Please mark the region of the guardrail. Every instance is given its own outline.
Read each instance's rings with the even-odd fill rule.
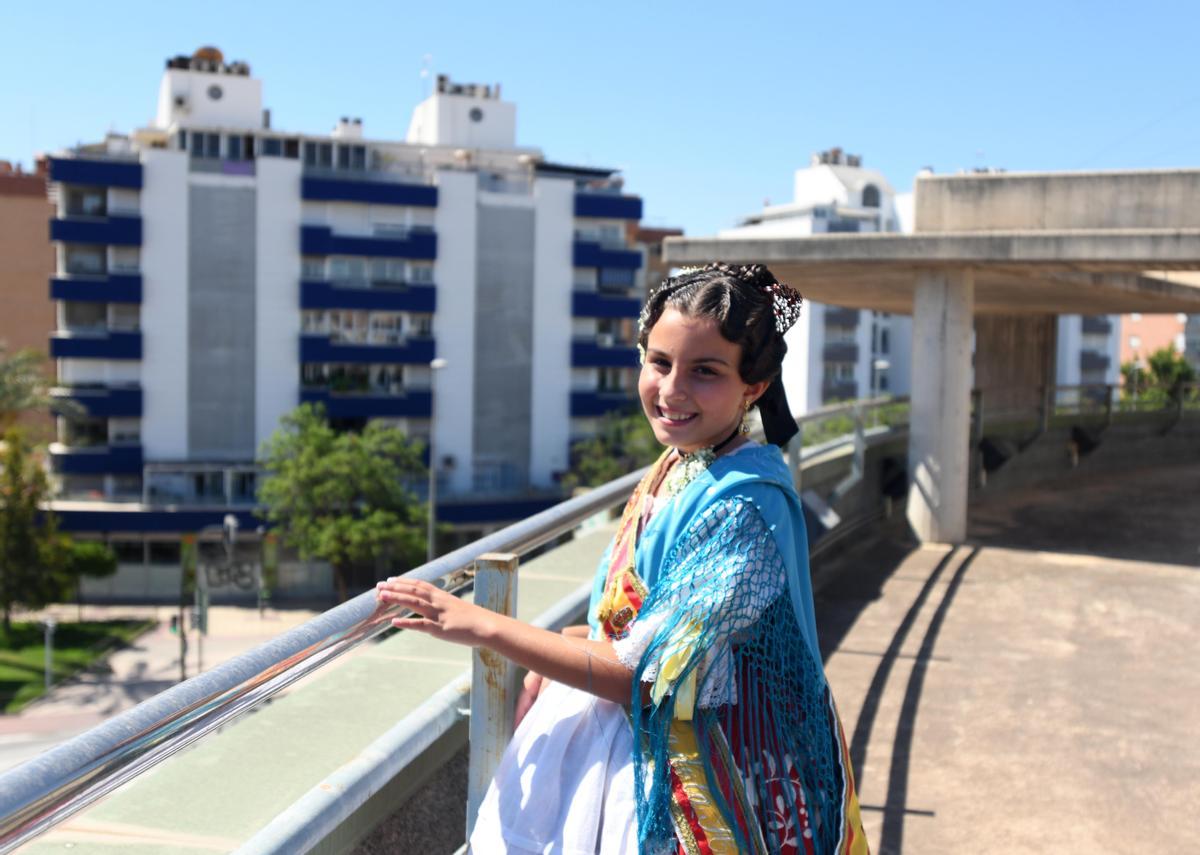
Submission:
[[[236,720],[291,684],[390,628],[395,611],[376,607],[374,592],[366,592],[268,643],[162,693],[136,707],[0,776],[0,853],[9,852],[221,726]],[[466,689],[454,683],[381,739],[375,756],[384,758],[335,796],[324,790],[312,792],[253,837],[239,852],[305,852],[379,788],[371,783],[390,778],[457,719],[445,712]],[[585,520],[623,504],[644,470],[638,470],[414,569],[407,575],[457,591],[472,583],[475,562],[492,552],[524,555],[577,528]],[[908,428],[909,402],[900,397],[837,404],[798,418],[801,431],[788,447],[789,463],[799,490],[802,469],[832,455],[848,456],[849,474],[835,486],[829,498],[845,492],[862,478],[867,447],[880,439],[900,439]],[[1200,383],[1180,386],[1180,394],[1163,399],[1180,411],[1200,408]],[[1068,405],[1059,403],[1059,393],[1096,387],[1052,387],[1043,395],[1045,418],[1068,414]],[[986,397],[978,393],[973,396],[973,446],[983,434]],[[1109,389],[1107,407],[1121,409],[1121,400]],[[482,722],[492,715],[482,709],[474,713]],[[555,616],[543,617],[542,625],[554,625]],[[501,729],[493,728],[492,740],[503,738]],[[478,746],[495,754],[495,746]]]

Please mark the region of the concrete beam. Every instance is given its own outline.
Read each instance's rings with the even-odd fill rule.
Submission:
[[[970,394],[972,375],[971,340],[973,322],[974,272],[966,267],[957,270],[933,269],[918,273],[914,303],[909,465],[910,486],[906,514],[915,533],[924,542],[960,543],[966,539],[969,462]]]

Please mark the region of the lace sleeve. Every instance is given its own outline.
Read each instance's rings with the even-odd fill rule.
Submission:
[[[620,661],[635,670],[640,680],[654,684],[660,696],[692,677],[698,707],[713,707],[736,702],[731,646],[757,621],[766,609],[786,588],[785,569],[771,530],[753,500],[742,495],[718,502],[705,510],[680,538],[667,557],[663,573],[624,637],[613,644]]]

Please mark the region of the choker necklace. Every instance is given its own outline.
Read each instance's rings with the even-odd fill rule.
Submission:
[[[689,453],[675,449],[678,460],[664,480],[659,492],[659,498],[666,498],[679,492],[711,465],[719,452],[736,438],[742,431],[739,423],[730,435],[716,445],[699,449]]]

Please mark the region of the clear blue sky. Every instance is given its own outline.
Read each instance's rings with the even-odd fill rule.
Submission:
[[[539,148],[552,160],[623,168],[628,190],[644,196],[648,224],[682,226],[691,234],[711,233],[764,203],[790,200],[792,172],[817,150],[838,144],[884,172],[898,191],[907,190],[921,166],[945,173],[987,164],[1015,171],[1200,166],[1200,97],[1196,63],[1200,5],[1193,2],[866,2],[853,3],[657,2],[370,2],[83,2],[7,4],[0,22],[7,32],[0,76],[0,158],[30,163],[33,155],[145,124],[153,112],[164,59],[209,43],[250,64],[278,129],[326,133],[341,115],[362,116],[368,137],[400,139],[422,91],[419,75],[426,53],[434,70],[467,82],[501,82],[505,98],[518,103],[518,141]]]

